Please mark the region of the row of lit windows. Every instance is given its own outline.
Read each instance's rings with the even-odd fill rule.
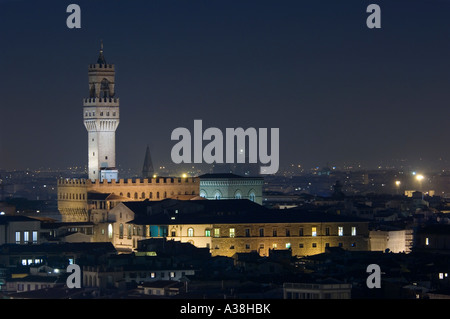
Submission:
[[[236,228],[229,228],[228,233],[228,237],[232,238],[236,237]],[[338,226],[338,236],[344,236],[344,226]],[[213,228],[214,237],[220,237],[220,228]],[[194,228],[188,228],[187,232],[187,236],[192,237],[194,236]],[[317,227],[311,227],[311,236],[313,237],[317,236]],[[250,228],[246,228],[245,231],[244,237],[251,237],[251,232]],[[259,237],[265,237],[265,229],[260,227],[259,232]],[[331,236],[330,227],[325,227],[325,236]],[[206,228],[204,235],[206,237],[211,237],[211,230]],[[285,229],[284,236],[287,237],[291,236],[291,229]],[[351,230],[351,236],[356,236],[356,227],[352,225]],[[278,229],[272,229],[272,237],[278,237]],[[304,228],[300,228],[297,236],[304,236]],[[176,236],[176,232],[172,230],[171,234],[172,238]]]
[[[20,232],[22,231],[16,231],[15,234],[15,240],[16,244],[27,243],[31,243],[36,244],[38,240],[38,232],[36,231],[26,231]]]
[[[279,249],[283,248],[288,249],[292,249],[292,243],[288,242],[284,244],[284,247],[279,247],[278,243],[273,243],[271,246],[272,249]],[[314,242],[312,242],[310,247],[313,248],[318,248],[318,244]],[[265,245],[266,244],[263,243],[259,244],[259,249],[261,250],[265,249]],[[304,243],[299,243],[297,247],[302,249],[308,247],[305,247]],[[252,249],[251,245],[248,243],[245,244],[245,249]],[[356,247],[356,242],[354,242],[349,245],[352,247]],[[342,247],[344,247],[343,243],[338,243],[338,247],[344,248]],[[228,249],[235,249],[235,245],[231,245]],[[330,247],[330,243],[325,243],[325,247]],[[215,245],[214,249],[220,249],[219,245]]]
[[[71,193],[59,193],[59,199],[63,199],[63,200],[67,199],[72,200],[85,200],[86,198],[85,194]],[[136,191],[133,196],[134,199],[143,199],[147,198],[145,192],[142,192],[140,198],[138,193]],[[157,199],[163,198],[167,198],[167,192],[165,191],[162,196],[161,196],[160,192],[156,192],[155,197]],[[148,198],[153,200],[153,192],[149,192]],[[131,194],[129,191],[126,195],[126,197],[131,198]],[[185,195],[189,195],[189,191],[185,191]],[[195,195],[195,191],[191,191],[191,195]],[[124,192],[123,194],[121,191],[120,196],[124,197]],[[172,190],[171,195],[171,196],[175,195],[175,194]],[[178,191],[178,195],[181,195],[181,191]]]
[[[131,224],[127,224],[127,238],[130,239],[134,236],[141,236],[141,227],[132,226]],[[221,237],[221,228],[214,228],[212,229],[205,229],[201,236],[208,237],[212,236],[216,238]],[[229,228],[227,236],[230,238],[236,238],[236,228]],[[121,222],[119,225],[119,239],[124,239],[124,226]],[[187,229],[187,237],[195,237],[194,228],[191,227]],[[111,223],[108,226],[108,236],[111,240],[113,231]],[[343,226],[338,226],[338,236],[344,236]],[[259,237],[265,237],[265,229],[260,227],[259,232]],[[251,233],[249,228],[245,228],[245,237],[251,237]],[[312,227],[312,237],[317,236],[317,227]],[[356,236],[356,228],[354,225],[351,229],[351,236]],[[272,233],[272,237],[278,237],[278,229],[273,229]],[[290,229],[285,229],[285,237],[290,237],[291,233]],[[171,237],[177,237],[177,232],[173,229],[170,234]],[[298,234],[300,237],[304,236],[303,228],[300,228]],[[329,227],[326,228],[325,236],[330,236]]]

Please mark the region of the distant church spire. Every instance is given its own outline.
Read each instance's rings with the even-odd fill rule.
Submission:
[[[142,172],[142,178],[147,178],[151,179],[153,175],[154,171],[152,161],[151,159],[149,146],[147,146],[145,156]]]

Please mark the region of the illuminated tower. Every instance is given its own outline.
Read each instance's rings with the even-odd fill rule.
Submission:
[[[94,180],[105,180],[118,179],[118,172],[116,168],[115,143],[115,132],[119,123],[119,99],[115,95],[115,66],[112,64],[107,64],[103,54],[103,45],[102,43],[97,63],[89,65],[88,71],[89,85],[89,98],[85,98],[83,104],[83,114],[84,124],[88,132],[88,171],[89,179]]]

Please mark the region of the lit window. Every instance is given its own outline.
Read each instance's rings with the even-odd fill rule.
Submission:
[[[312,227],[312,236],[317,236],[317,228],[316,227]]]
[[[193,237],[194,235],[194,229],[193,228],[189,228],[188,231],[188,235],[189,237]]]
[[[24,241],[26,244],[29,240],[29,231],[24,231]]]
[[[343,228],[344,227],[340,226],[338,228],[338,236],[343,236]]]
[[[256,197],[254,192],[251,192],[249,195],[249,200],[253,202],[254,202]]]
[[[220,237],[220,229],[218,228],[214,228],[214,237]]]
[[[286,243],[285,247],[287,248],[285,249],[290,249],[291,247],[291,243]]]
[[[425,245],[427,245],[428,247],[429,243],[429,238],[427,238],[429,237],[425,238]]]
[[[273,243],[272,248],[275,249],[277,248],[277,244],[275,243]]]
[[[230,228],[229,231],[229,236],[230,238],[234,238],[235,236],[235,228]]]
[[[356,236],[356,227],[353,226],[351,229],[351,234],[352,236]]]
[[[206,237],[210,237],[211,236],[211,232],[210,229],[206,229],[205,231],[205,235]]]
[[[439,279],[444,279],[444,273],[439,273]]]
[[[15,233],[15,238],[16,244],[20,244],[21,240],[20,232],[18,231],[16,232]]]
[[[112,224],[109,224],[108,227],[108,238],[111,239],[113,238],[113,229]]]

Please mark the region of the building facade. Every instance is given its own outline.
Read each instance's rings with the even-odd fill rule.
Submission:
[[[97,222],[104,221],[110,209],[122,201],[140,201],[144,200],[155,201],[167,198],[172,198],[187,199],[198,196],[199,184],[199,178],[159,177],[151,179],[125,179],[106,181],[83,179],[60,179],[57,184],[58,208],[63,222],[81,222],[88,221]],[[99,198],[98,194],[104,194],[103,198]]]
[[[292,255],[303,256],[323,253],[327,247],[340,247],[347,250],[364,251],[369,250],[369,235],[368,222],[359,219],[321,213],[305,213],[270,211],[247,200],[225,200],[219,201],[199,200],[182,201],[158,210],[150,202],[132,203],[121,203],[110,211],[109,222],[103,224],[104,239],[112,242],[116,249],[124,251],[134,251],[139,240],[162,237],[171,240],[190,243],[199,248],[209,248],[211,256],[232,256],[237,253],[251,252],[255,251],[262,256],[269,256],[270,250],[285,249],[290,250]],[[233,209],[227,209],[227,204]]]
[[[217,200],[222,199],[248,199],[261,205],[262,203],[262,191],[264,180],[262,177],[245,177],[229,173],[219,173],[217,174],[206,174],[199,176],[200,182],[200,196],[209,199],[213,199]]]

